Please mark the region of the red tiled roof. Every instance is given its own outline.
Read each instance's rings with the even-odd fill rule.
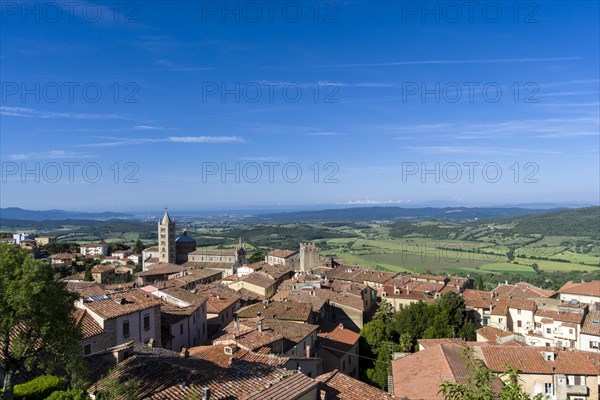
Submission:
[[[440,338],[436,339],[418,339],[417,341],[423,348],[427,348],[443,343],[451,343],[460,344],[464,345],[465,343],[464,339],[460,338]]]
[[[505,299],[494,299],[497,300],[492,303],[493,307],[490,315],[505,316],[507,315],[507,300]]]
[[[141,290],[131,290],[107,295],[108,299],[104,300],[84,302],[84,307],[96,314],[105,319],[109,319],[141,311],[145,309],[160,306],[161,302],[157,299]]]
[[[508,298],[509,296],[513,298],[520,298],[527,299],[545,297],[550,297],[554,292],[547,290],[545,290],[525,282],[520,282],[514,285],[506,284],[502,284],[497,287],[493,290],[499,296]]]
[[[513,333],[508,331],[503,330],[495,327],[490,326],[486,326],[476,330],[476,333],[480,335],[489,341],[495,341],[499,338],[508,337],[513,335]]]
[[[493,301],[491,294],[493,292],[478,290],[470,289],[466,289],[463,293],[463,297],[465,301],[466,307],[481,308],[490,308]]]
[[[239,301],[241,297],[240,293],[239,293],[234,290],[219,284],[199,289],[196,293],[207,298],[207,312],[212,314],[219,313]]]
[[[190,348],[189,353],[191,357],[198,358],[215,364],[223,368],[227,368],[229,364],[230,359],[234,358],[244,360],[249,362],[281,367],[288,362],[290,358],[282,355],[273,355],[269,353],[265,354],[260,353],[238,348],[234,346],[228,346],[233,349],[233,354],[230,355],[225,353],[225,345],[213,345],[211,346],[201,346]]]
[[[244,307],[239,310],[238,313],[239,318],[256,318],[259,312],[261,317],[283,320],[289,320],[305,322],[309,321],[312,313],[312,306],[307,303],[285,302],[270,302],[266,304],[259,303]]]
[[[310,290],[298,289],[296,290],[286,290],[280,291],[275,294],[272,299],[275,301],[283,302],[288,301],[288,302],[307,303],[311,304],[313,312],[319,312],[327,302],[327,300],[312,294],[315,293]]]
[[[555,350],[556,357],[554,361],[545,360],[544,355],[545,349],[536,347],[485,346],[487,347],[480,347],[480,351],[487,366],[494,371],[499,372],[505,370],[508,363],[523,373],[548,374],[555,374],[596,375],[600,374],[600,368],[589,356],[588,352],[578,351],[569,351]]]
[[[302,373],[296,373],[292,375],[273,383],[269,383],[263,388],[259,389],[253,394],[244,398],[243,400],[293,400],[298,399],[302,396],[316,389],[318,383]]]
[[[517,309],[532,311],[535,311],[537,306],[535,301],[521,298],[509,298],[507,302],[507,306],[510,308]]]
[[[268,253],[268,257],[269,256],[280,258],[287,258],[294,255],[298,253],[298,251],[277,249],[272,251]]]
[[[259,271],[260,272],[255,272],[247,275],[240,279],[247,283],[258,286],[262,288],[268,288],[272,286],[276,283],[273,278]]]
[[[585,295],[597,297],[600,297],[600,281],[595,281],[579,283],[575,283],[569,280],[564,286],[559,289],[559,292],[562,293],[580,295]]]
[[[463,384],[468,384],[467,378],[470,373],[465,364],[465,359],[463,354],[467,348],[464,344],[452,343],[439,343],[411,355],[392,361],[392,369],[394,389],[394,395],[398,398],[406,397],[410,399],[442,400],[443,396],[439,393],[441,382],[448,381]],[[498,378],[494,377],[492,384],[495,393],[503,386]]]
[[[319,388],[326,393],[326,400],[391,400],[397,398],[390,394],[342,373],[337,370],[318,376],[315,380],[320,383]]]
[[[76,324],[80,326],[83,338],[85,339],[105,333],[104,329],[93,319],[85,309],[77,309],[73,314],[74,319]]]
[[[581,333],[589,335],[600,336],[600,311],[591,311],[586,315],[584,323],[581,329]]]
[[[347,353],[351,348],[355,346],[360,338],[359,334],[349,329],[344,328],[342,324],[323,323],[321,326],[321,332],[317,334],[320,344],[325,348],[343,353]]]
[[[164,275],[173,274],[181,272],[186,269],[182,266],[178,265],[169,263],[160,263],[158,264],[154,264],[148,267],[146,271],[141,272],[136,275],[141,276],[145,276]]]
[[[536,310],[535,316],[546,318],[549,318],[555,321],[567,322],[570,323],[581,324],[584,318],[584,313],[568,312],[562,312],[551,310]]]

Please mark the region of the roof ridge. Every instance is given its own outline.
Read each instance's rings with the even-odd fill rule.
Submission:
[[[446,364],[446,366],[451,373],[454,379],[454,372],[452,368],[444,350],[446,350],[445,349],[444,345],[449,343],[443,342],[441,343],[436,344],[436,346],[439,346],[441,352],[444,360]]]

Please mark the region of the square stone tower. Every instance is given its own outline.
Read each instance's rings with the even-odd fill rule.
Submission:
[[[176,228],[175,221],[171,218],[166,210],[165,211],[164,216],[158,223],[159,258],[159,263],[175,263],[176,259],[175,240],[175,232]]]
[[[320,263],[320,259],[319,248],[313,243],[300,243],[300,272],[308,272],[314,269],[319,267]]]

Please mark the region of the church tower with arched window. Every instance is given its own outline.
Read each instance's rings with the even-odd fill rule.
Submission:
[[[164,216],[158,223],[159,260],[160,263],[175,263],[176,259],[175,234],[176,227],[175,222],[168,214],[167,210],[165,210]]]

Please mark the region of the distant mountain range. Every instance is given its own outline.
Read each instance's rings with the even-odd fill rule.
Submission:
[[[509,207],[477,207],[473,208],[463,207],[453,207],[435,208],[431,207],[419,208],[385,207],[352,207],[354,208],[334,209],[314,211],[306,211],[263,214],[255,217],[256,220],[276,222],[314,222],[337,221],[382,221],[405,220],[438,220],[461,221],[492,218],[517,216],[529,214],[546,213],[553,210],[544,209]]]
[[[489,207],[437,207],[410,208],[391,206],[370,206],[366,207],[355,207],[312,210],[246,214],[241,218],[247,223],[261,223],[336,222],[345,221],[349,222],[372,221],[407,221],[442,220],[457,222],[489,219],[518,217],[528,215],[533,216],[554,211],[569,210],[569,208],[563,207],[550,209],[544,208],[508,207],[503,206]],[[113,219],[142,219],[139,215],[117,212],[81,212],[58,210],[37,211],[14,208],[0,208],[0,221],[13,223],[20,221],[64,221],[68,220],[89,221],[105,221]],[[207,215],[196,215],[200,218],[207,217]]]
[[[18,220],[41,221],[74,219],[105,220],[116,218],[122,218],[133,217],[133,214],[113,212],[78,212],[59,210],[50,210],[42,211],[28,210],[15,207],[8,208],[0,208],[0,220]]]

